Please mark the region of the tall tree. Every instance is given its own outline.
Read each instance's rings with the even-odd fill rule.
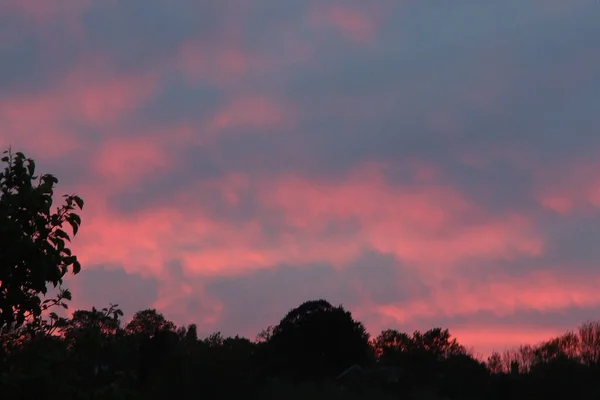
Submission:
[[[346,311],[342,306],[336,307],[324,300],[307,301],[289,312],[275,328],[268,342],[277,367],[282,372],[286,372],[297,379],[320,379],[333,377],[354,364],[365,364],[369,358],[369,336],[363,324],[354,320],[350,312]]]
[[[160,313],[155,309],[145,309],[147,310],[142,310],[135,313],[132,319],[126,326],[126,331],[128,334],[139,335],[150,337],[162,331],[175,331],[176,327],[174,323],[168,320]]]
[[[28,319],[39,320],[42,311],[53,303],[50,299],[43,301],[40,296],[46,294],[50,283],[55,287],[61,284],[64,276],[70,268],[75,275],[80,271],[80,264],[66,244],[78,231],[81,221],[80,217],[74,211],[83,207],[83,200],[75,195],[65,195],[65,203],[52,212],[54,190],[58,180],[51,174],[35,175],[36,166],[34,161],[20,152],[13,153],[8,149],[0,160],[7,165],[0,174],[0,329],[9,330],[22,325]],[[72,236],[67,233],[64,228],[66,224],[71,226]]]
[[[581,357],[583,362],[588,365],[600,365],[600,322],[586,322],[580,326],[578,331],[579,335]]]
[[[500,374],[506,372],[503,364],[502,357],[498,352],[495,351],[488,357],[486,365],[491,374]]]
[[[459,344],[455,338],[452,338],[448,329],[434,328],[422,333],[418,331],[413,333],[413,338],[414,348],[417,350],[427,351],[432,353],[437,357],[441,359],[445,359],[452,356],[461,355],[466,355],[467,351],[463,346]]]
[[[123,314],[116,304],[98,311],[95,307],[90,310],[78,310],[74,312],[72,317],[61,330],[64,338],[68,344],[77,367],[79,378],[91,385],[99,385],[98,378],[105,378],[108,372],[114,372],[116,366],[120,364],[119,359],[124,349],[117,345],[121,336],[120,319]]]
[[[404,360],[406,355],[414,346],[412,338],[407,334],[394,329],[388,329],[381,332],[381,334],[374,339],[372,343],[375,353],[379,361],[383,365],[400,365]]]

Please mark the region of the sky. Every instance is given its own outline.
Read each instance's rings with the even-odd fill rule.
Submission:
[[[457,0],[442,2],[408,0],[255,0],[0,0],[0,147],[21,151],[35,159],[39,170],[58,176],[57,194],[76,193],[85,199],[82,228],[71,246],[83,264],[83,272],[66,280],[74,295],[70,310],[118,303],[128,319],[137,309],[156,308],[179,325],[197,322],[199,334],[243,335],[251,338],[304,301],[321,298],[343,305],[375,335],[387,327],[409,332],[442,326],[479,354],[543,340],[600,317],[600,53],[600,3],[595,0]]]

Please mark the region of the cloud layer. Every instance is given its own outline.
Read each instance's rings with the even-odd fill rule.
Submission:
[[[460,1],[444,4],[386,1],[257,1],[233,8],[216,1],[88,1],[56,0],[43,2],[0,0],[0,146],[18,148],[60,179],[59,192],[78,192],[86,201],[82,229],[73,246],[85,265],[80,276],[69,279],[76,308],[117,301],[129,315],[141,307],[157,307],[177,323],[198,322],[200,331],[253,336],[304,300],[323,297],[348,307],[375,334],[387,326],[407,331],[443,325],[481,354],[523,342],[537,342],[599,315],[600,129],[596,105],[600,103],[600,56],[595,39],[600,36],[600,4],[587,0],[478,3]]]

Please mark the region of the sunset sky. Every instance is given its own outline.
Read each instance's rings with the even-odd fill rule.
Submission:
[[[253,337],[305,300],[324,298],[349,309],[375,335],[387,327],[409,332],[443,326],[480,355],[524,343],[535,343],[600,316],[600,3],[595,0],[483,0],[479,1],[355,0],[0,0],[0,147],[22,151],[36,160],[39,169],[59,177],[58,194],[75,192],[84,198],[83,225],[72,247],[83,263],[83,272],[66,280],[74,295],[71,310],[118,303],[128,316],[142,308],[156,308],[178,324],[197,323],[201,336],[216,331]]]

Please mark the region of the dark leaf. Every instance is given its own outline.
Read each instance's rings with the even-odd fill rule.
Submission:
[[[69,236],[66,232],[61,229],[57,229],[54,231],[54,235],[59,238],[68,240],[69,241],[70,241],[70,237]]]
[[[75,214],[70,214],[67,218],[67,222],[71,225],[73,232],[74,237],[77,234],[81,221],[79,216]]]
[[[30,160],[28,166],[28,171],[32,178],[33,179],[35,179],[35,177],[33,177],[35,169],[35,162],[32,160]]]
[[[81,268],[80,262],[76,261],[73,264],[73,274],[76,274],[80,272]]]
[[[73,199],[80,209],[82,209],[84,204],[84,202],[80,197],[76,196],[75,195],[74,199]]]

